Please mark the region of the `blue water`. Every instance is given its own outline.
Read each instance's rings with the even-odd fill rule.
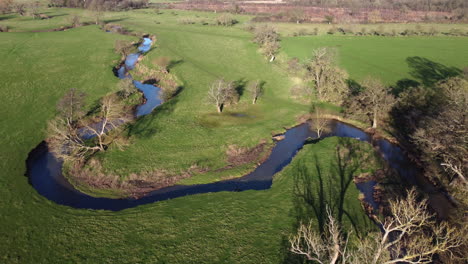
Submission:
[[[134,80],[133,83],[137,89],[138,89],[143,92],[146,99],[147,99],[146,103],[138,106],[136,112],[136,116],[138,117],[149,114],[153,111],[153,109],[160,105],[162,101],[159,94],[160,94],[160,88],[153,85],[148,84],[144,84],[140,82]]]
[[[150,38],[143,38],[143,43],[139,46],[138,50],[143,53],[146,53],[147,52],[151,49],[152,41]]]
[[[267,160],[250,173],[243,177],[208,184],[190,185],[177,185],[159,189],[140,199],[120,199],[98,198],[84,194],[75,189],[62,175],[62,161],[59,160],[49,151],[45,141],[30,153],[27,162],[29,179],[32,185],[40,194],[57,203],[77,208],[101,209],[110,210],[120,210],[144,204],[190,195],[213,192],[255,190],[265,190],[271,187],[274,175],[289,164],[308,138],[316,138],[315,132],[310,131],[309,124],[305,123],[286,131],[284,140],[277,142]],[[380,148],[380,152],[392,168],[413,173],[418,172],[396,145],[392,144],[382,138],[376,142],[370,142],[371,137],[363,131],[343,123],[337,121],[332,123],[331,131],[324,137],[335,136],[354,138],[378,145],[385,144],[386,148]],[[365,194],[365,200],[373,206],[378,206],[372,197],[374,182],[358,184],[359,189]],[[446,203],[447,199],[440,195],[428,193],[436,198],[429,200],[430,204],[442,206],[434,209],[439,210],[449,209]],[[388,158],[396,155],[403,155],[398,158]]]
[[[161,89],[153,85],[148,84],[144,84],[138,81],[134,80],[133,82],[134,86],[144,94],[146,101],[145,103],[137,107],[136,116],[139,117],[150,113],[158,106],[163,103],[159,95]],[[129,72],[130,70],[134,69],[137,62],[140,56],[144,53],[148,52],[151,48],[152,44],[152,40],[149,38],[143,38],[143,43],[138,47],[139,53],[133,53],[127,56],[124,64],[118,69],[117,74],[118,78],[123,79],[128,78],[133,79]]]

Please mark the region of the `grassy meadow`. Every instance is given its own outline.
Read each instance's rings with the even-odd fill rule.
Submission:
[[[311,181],[316,180],[314,156],[326,172],[334,166],[334,151],[339,139],[331,138],[304,147],[289,166],[275,176],[272,188],[264,191],[226,192],[197,195],[141,206],[118,212],[79,210],[54,204],[38,194],[29,184],[25,175],[27,154],[45,138],[47,121],[55,115],[55,104],[69,88],[79,88],[89,95],[89,105],[116,88],[118,80],[111,71],[121,56],[114,53],[113,46],[116,39],[137,39],[100,31],[97,26],[87,26],[60,32],[33,33],[29,31],[51,29],[69,24],[70,15],[81,14],[83,23],[92,19],[88,12],[74,9],[46,9],[53,18],[46,21],[11,15],[0,15],[0,24],[9,26],[14,32],[0,33],[0,56],[4,65],[0,70],[0,158],[0,224],[0,262],[5,263],[295,263],[287,251],[287,239],[296,226],[301,216],[297,209],[297,177],[306,166]],[[151,10],[137,10],[132,12],[106,13],[102,20],[123,25],[131,30],[157,35],[155,49],[149,52],[141,63],[150,67],[154,57],[167,56],[178,62],[169,70],[183,83],[183,90],[178,96],[149,115],[141,118],[129,128],[130,144],[124,151],[113,149],[99,156],[106,171],[123,175],[160,169],[176,172],[182,171],[195,164],[201,167],[219,168],[226,165],[226,150],[229,145],[251,147],[296,123],[298,116],[308,111],[309,107],[290,98],[289,89],[294,82],[277,63],[267,63],[251,41],[252,35],[243,29],[250,17],[238,16],[239,24],[229,28],[203,24],[202,20],[211,22],[220,14],[163,10],[158,16]],[[468,59],[466,48],[468,38],[430,37],[397,38],[376,37],[319,36],[282,38],[282,54],[306,59],[315,46],[339,46],[340,64],[357,80],[368,74],[375,74],[389,83],[411,76],[406,57],[420,56],[448,67],[463,67]],[[255,106],[250,103],[249,93],[244,90],[239,104],[227,107],[222,115],[217,114],[215,107],[206,102],[206,94],[212,81],[221,77],[245,86],[255,79],[265,81],[265,94]],[[356,187],[352,184],[346,191],[345,210],[351,212],[357,231],[364,232],[372,228],[361,208]],[[252,164],[223,172],[196,175],[182,183],[202,183],[240,175],[253,168]],[[181,24],[181,18],[188,18],[198,21],[192,25]],[[374,170],[378,163],[372,163],[361,172]],[[354,142],[371,152],[370,145]],[[234,113],[243,113],[248,117],[235,117]],[[345,225],[351,225],[350,219],[344,218]],[[327,191],[336,193],[331,184]]]

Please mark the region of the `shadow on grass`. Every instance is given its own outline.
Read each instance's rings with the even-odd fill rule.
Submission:
[[[294,212],[296,219],[291,234],[295,234],[298,228],[301,223],[308,223],[312,220],[318,232],[323,234],[326,228],[327,216],[327,206],[336,220],[341,225],[346,219],[352,227],[354,233],[360,239],[372,226],[371,222],[362,211],[348,211],[352,208],[346,208],[346,195],[352,183],[355,176],[357,176],[359,169],[363,167],[367,161],[364,153],[359,146],[349,139],[340,139],[328,166],[325,166],[323,159],[315,154],[312,158],[313,169],[304,162],[298,164],[294,178],[293,192]],[[283,263],[306,263],[306,259],[289,251],[290,246],[289,241],[289,236],[283,236]],[[307,142],[309,144],[313,144],[317,142],[316,140]]]
[[[11,19],[17,17],[14,15],[4,15],[0,16],[0,21]]]
[[[155,135],[160,129],[157,119],[163,115],[168,115],[174,111],[175,107],[178,102],[178,98],[176,97],[155,108],[151,114],[142,117],[138,119],[135,123],[128,126],[128,136],[133,136],[139,138],[149,138]],[[179,90],[182,91],[183,87]]]
[[[463,72],[461,70],[455,67],[449,67],[439,63],[430,60],[426,58],[416,56],[414,57],[409,57],[405,60],[410,68],[411,68],[410,75],[420,81],[424,86],[428,87],[432,87],[437,82],[448,78],[458,76]]]
[[[128,19],[124,18],[118,18],[116,19],[105,19],[102,21],[106,24],[110,23],[114,23],[124,21]],[[126,31],[131,32],[132,32],[134,31],[128,30]]]

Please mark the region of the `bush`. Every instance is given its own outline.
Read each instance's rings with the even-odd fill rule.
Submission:
[[[194,24],[196,23],[193,19],[189,18],[182,18],[178,20],[179,25],[180,24],[184,24],[188,25],[189,24]]]
[[[127,79],[122,79],[118,84],[118,89],[119,89],[117,94],[121,97],[123,98],[127,98],[136,92],[137,92],[137,90],[133,83],[131,79],[125,78]]]
[[[114,49],[116,53],[119,53],[125,56],[133,52],[134,48],[134,46],[131,41],[123,40],[116,40],[114,45]]]
[[[334,34],[337,32],[337,28],[333,26],[333,27],[330,28],[327,32],[327,34],[333,35]]]
[[[8,32],[9,30],[8,26],[4,25],[0,25],[0,32]]]
[[[231,26],[239,22],[235,19],[229,14],[223,14],[217,18],[216,21],[217,25],[226,26]]]

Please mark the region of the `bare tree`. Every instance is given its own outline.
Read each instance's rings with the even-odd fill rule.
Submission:
[[[413,187],[408,193],[406,199],[398,199],[390,202],[391,215],[382,220],[377,218],[376,220],[380,225],[383,232],[378,236],[378,240],[372,253],[373,257],[370,263],[374,264],[381,263],[385,264],[400,263],[432,263],[432,257],[436,254],[447,252],[461,245],[462,239],[455,228],[450,227],[445,221],[439,224],[434,220],[434,216],[428,212],[427,204],[427,200],[418,201],[416,191]],[[393,252],[392,257],[382,253],[390,250]]]
[[[59,101],[57,105],[57,110],[59,113],[59,117],[64,120],[66,125],[70,127],[74,126],[78,120],[82,118],[85,114],[84,109],[86,94],[74,88],[71,88]]]
[[[327,116],[328,112],[324,109],[323,108],[316,105],[313,105],[312,114],[311,113],[312,119],[312,120],[310,124],[311,128],[316,131],[317,137],[318,138],[320,138],[323,132],[327,129],[328,129],[330,123],[330,119]]]
[[[104,151],[116,138],[108,135],[110,131],[130,119],[123,113],[123,106],[119,103],[115,97],[111,96],[104,97],[101,102],[99,113],[93,118],[98,121],[94,123],[85,122],[81,119],[84,115],[81,115],[83,105],[80,101],[80,94],[72,91],[63,98],[59,104],[59,111],[62,113],[54,119],[50,121],[48,125],[49,137],[48,141],[51,148],[60,158],[71,160],[82,159],[89,155],[99,151]],[[93,143],[88,141],[93,139]]]
[[[436,85],[439,90],[439,97],[445,98],[439,107],[437,116],[430,116],[423,119],[420,126],[412,136],[412,140],[423,154],[423,159],[429,163],[436,161],[445,169],[449,182],[455,178],[459,180],[464,184],[468,184],[467,176],[468,168],[468,81],[461,78],[455,77],[441,82]],[[437,174],[437,171],[432,174]],[[447,179],[440,179],[445,181]]]
[[[235,91],[232,82],[227,82],[223,79],[219,79],[215,81],[214,82],[208,92],[208,101],[216,105],[218,113],[221,113],[225,104],[229,102],[232,98],[233,94]]]
[[[327,227],[324,234],[315,233],[311,224],[307,225],[301,224],[297,234],[290,239],[291,251],[297,254],[306,256],[308,260],[312,260],[321,263],[337,263],[340,259],[342,263],[387,264],[399,263],[420,264],[432,263],[434,254],[449,253],[459,247],[464,242],[464,234],[456,229],[449,226],[446,222],[438,223],[434,220],[434,215],[428,213],[426,200],[418,202],[416,191],[412,188],[406,198],[390,201],[391,214],[383,219],[376,218],[383,232],[370,234],[352,251],[348,251],[348,239],[344,237],[338,223],[334,219],[328,210]]]
[[[349,115],[362,116],[367,116],[371,121],[373,129],[378,127],[378,121],[384,119],[388,114],[395,102],[395,98],[391,93],[390,89],[383,84],[380,80],[372,77],[368,77],[364,79],[361,85],[363,90],[355,96],[350,99],[350,103],[346,110]]]
[[[106,140],[109,139],[108,134],[111,130],[116,129],[120,125],[128,121],[129,119],[126,115],[123,110],[123,105],[115,97],[111,96],[107,96],[102,99],[99,113],[96,117],[99,121],[98,123],[88,124],[84,126],[86,130],[90,132],[93,137],[96,137],[98,146],[100,151],[104,151],[107,146],[113,141],[111,140]]]
[[[14,12],[18,13],[21,16],[25,16],[27,12],[26,11],[26,5],[23,3],[15,3],[14,2],[13,7]]]
[[[313,52],[312,60],[307,64],[307,68],[309,75],[314,82],[317,93],[320,100],[341,104],[347,95],[348,93],[348,88],[346,82],[348,76],[346,72],[335,65],[336,55],[336,51],[325,47],[316,49]]]
[[[339,223],[335,220],[330,211],[327,207],[327,221],[326,223],[325,234],[322,235],[314,231],[312,219],[307,225],[303,224],[300,224],[297,234],[289,239],[291,245],[290,250],[293,253],[305,256],[310,261],[314,261],[321,264],[329,263],[332,264],[338,263],[341,258],[341,263],[346,263],[350,256],[347,251],[348,241],[348,237],[343,235],[340,228]]]
[[[263,95],[264,91],[264,84],[260,80],[256,80],[249,86],[249,90],[252,95],[252,104],[256,104],[257,101],[259,97]]]

